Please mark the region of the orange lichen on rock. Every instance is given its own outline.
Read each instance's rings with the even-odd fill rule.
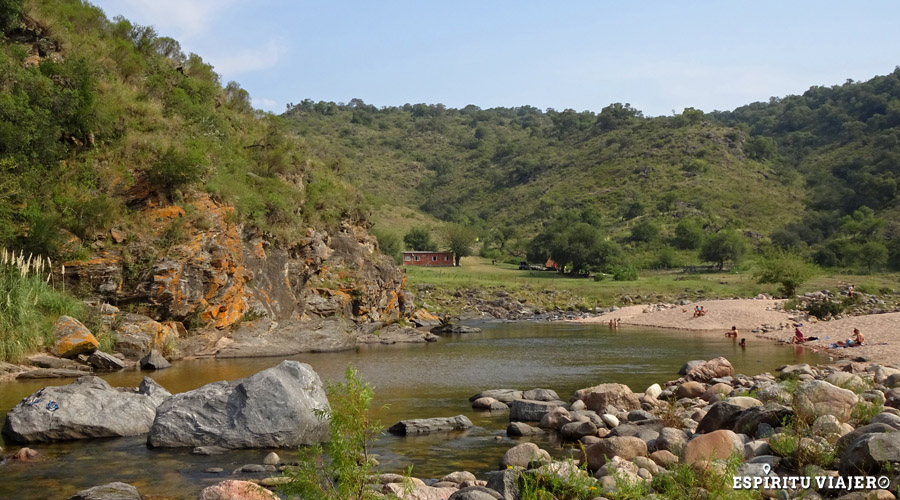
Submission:
[[[176,205],[171,205],[144,211],[145,215],[156,221],[170,221],[185,215],[184,209]]]
[[[58,356],[71,359],[76,357],[81,354],[91,353],[99,348],[99,342],[85,326],[76,319],[69,316],[61,316],[54,325],[54,333],[56,340],[54,347],[54,351]]]

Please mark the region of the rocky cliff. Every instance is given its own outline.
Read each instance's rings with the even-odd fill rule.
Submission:
[[[231,331],[243,321],[265,318],[280,322],[317,322],[328,317],[351,320],[342,324],[382,322],[388,325],[413,312],[412,295],[404,290],[405,276],[391,260],[378,252],[377,241],[364,226],[345,222],[333,231],[307,228],[303,237],[286,243],[276,242],[274,238],[235,223],[234,208],[200,194],[192,202],[176,205],[146,204],[141,210],[142,226],[117,228],[98,237],[90,246],[96,250],[95,258],[66,262],[62,273],[67,287],[95,296],[122,309],[139,312],[160,321],[183,322],[192,333],[201,330]]]

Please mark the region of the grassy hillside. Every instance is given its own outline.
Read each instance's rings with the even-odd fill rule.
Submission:
[[[233,81],[223,85],[217,73],[196,54],[184,54],[176,40],[158,35],[151,27],[139,26],[120,18],[109,20],[101,10],[83,1],[11,0],[0,4],[0,171],[0,246],[53,257],[87,257],[96,250],[97,242],[114,227],[141,228],[140,208],[184,203],[200,192],[236,206],[239,220],[259,232],[290,240],[307,227],[337,225],[342,218],[361,218],[360,197],[327,166],[302,150],[284,129],[280,117],[252,110],[248,93]]]
[[[687,219],[700,226],[706,239],[724,229],[738,233],[755,250],[773,245],[800,253],[824,266],[853,271],[900,267],[900,204],[897,199],[900,176],[900,70],[867,82],[850,82],[830,88],[816,87],[803,94],[707,115],[689,107],[676,116],[647,118],[629,105],[611,104],[598,113],[536,109],[532,107],[481,109],[472,105],[461,109],[422,104],[377,108],[355,99],[346,104],[305,100],[284,114],[306,145],[364,192],[375,208],[375,220],[383,230],[407,231],[411,217],[396,217],[413,209],[446,223],[457,223],[476,228],[489,246],[497,246],[514,258],[525,257],[531,238],[560,219],[585,222],[635,257],[638,267],[654,266],[665,247],[676,252],[676,262],[699,263],[705,257],[673,243],[677,225]],[[502,232],[500,245],[492,240]]]

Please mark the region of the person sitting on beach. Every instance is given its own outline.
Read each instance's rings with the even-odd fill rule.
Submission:
[[[707,312],[704,307],[705,306],[700,306],[699,312],[699,316],[704,316]]]
[[[696,305],[693,313],[693,317],[695,318],[701,316],[701,307]]]
[[[736,328],[736,326],[732,326],[730,331],[727,331],[725,334],[726,337],[728,337],[736,339],[738,336],[738,332]]]
[[[798,326],[796,329],[795,327],[795,334],[793,340],[792,338],[792,343],[797,343],[797,344],[805,342],[807,340],[804,336]]]
[[[859,328],[854,328],[853,331],[853,335],[852,339],[856,344],[857,345],[863,345],[863,344],[865,340],[863,334],[857,329]]]
[[[845,341],[839,341],[835,344],[839,347],[853,347],[857,346],[862,345],[864,341],[864,337],[856,327],[853,331],[853,336]]]

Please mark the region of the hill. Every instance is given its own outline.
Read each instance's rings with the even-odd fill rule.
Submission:
[[[896,223],[900,113],[900,69],[889,75],[828,88],[816,87],[803,94],[708,114],[689,107],[675,116],[647,117],[627,104],[611,104],[599,112],[542,110],[531,107],[481,109],[473,105],[458,109],[422,104],[377,108],[355,98],[347,104],[306,100],[290,107],[284,116],[311,151],[328,160],[335,170],[360,188],[372,202],[376,227],[402,233],[425,219],[401,222],[390,214],[418,210],[441,221],[473,226],[490,242],[492,234],[504,233],[503,240],[521,241],[517,248],[503,247],[515,257],[525,256],[528,241],[553,221],[568,217],[583,221],[640,255],[647,247],[634,233],[635,225],[655,226],[654,252],[676,237],[675,228],[684,220],[696,221],[708,237],[723,229],[736,230],[757,248],[771,243],[806,253],[822,265],[853,267],[866,260],[858,252],[867,243],[873,243],[881,266],[888,261],[900,266]],[[854,225],[876,225],[862,236]],[[700,262],[697,254],[688,254],[682,260]],[[639,266],[653,265],[654,259],[639,259]]]
[[[80,0],[0,1],[0,245],[27,260],[30,253],[54,261],[50,278],[55,287],[102,305],[105,301],[124,309],[118,320],[100,326],[96,310],[72,309],[101,328],[119,328],[126,313],[139,313],[146,320],[182,322],[165,331],[212,327],[225,331],[253,318],[304,320],[337,316],[362,321],[396,321],[404,312],[401,271],[375,252],[377,241],[368,233],[361,196],[323,161],[305,151],[286,129],[280,117],[252,109],[248,93],[235,82],[225,83],[198,54],[183,54],[177,41],[121,18],[108,19],[100,9]],[[48,324],[1,322],[2,343],[16,344],[20,330],[49,342]],[[28,350],[19,345],[0,351],[0,358],[15,358]],[[60,313],[52,305],[43,310],[47,318]],[[121,345],[135,330],[119,331]]]

